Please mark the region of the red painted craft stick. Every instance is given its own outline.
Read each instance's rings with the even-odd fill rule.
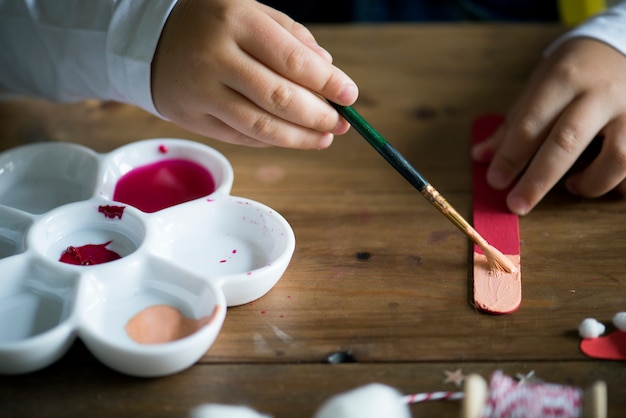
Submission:
[[[506,314],[515,311],[521,303],[521,283],[519,217],[507,209],[505,201],[508,190],[500,191],[492,189],[486,182],[487,164],[473,162],[472,166],[473,190],[473,226],[487,241],[491,245],[497,248],[515,264],[518,271],[513,273],[509,273],[490,270],[483,251],[475,244],[473,253],[474,267],[474,287],[473,291],[474,305],[479,309],[486,312],[496,314]],[[473,123],[471,135],[473,145],[488,138],[505,119],[500,115],[491,114],[478,117]]]

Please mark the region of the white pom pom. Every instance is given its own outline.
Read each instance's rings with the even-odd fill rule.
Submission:
[[[605,330],[605,325],[592,318],[588,318],[583,320],[579,327],[579,333],[582,338],[596,338],[603,334]]]
[[[260,414],[250,408],[243,406],[224,405],[212,404],[205,404],[207,405],[202,405],[192,410],[190,417],[193,418],[270,418],[269,416]]]
[[[313,418],[378,418],[382,417],[389,418],[410,418],[411,415],[408,404],[405,403],[401,394],[396,390],[388,386],[376,383],[364,386],[336,396],[327,401],[315,414]]]
[[[626,312],[618,312],[613,318],[613,324],[620,330],[626,332]]]

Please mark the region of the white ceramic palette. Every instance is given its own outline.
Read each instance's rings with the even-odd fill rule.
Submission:
[[[106,154],[100,154],[80,145],[61,143],[40,143],[16,148],[0,154],[0,374],[26,373],[46,367],[61,357],[78,336],[99,361],[123,373],[139,376],[162,376],[180,371],[194,364],[212,345],[224,321],[227,307],[247,303],[260,297],[270,290],[281,277],[291,259],[295,246],[294,232],[282,216],[267,206],[251,200],[230,195],[234,172],[226,158],[210,147],[186,140],[161,138],[135,142]],[[192,172],[178,178],[174,169],[163,166],[172,162],[184,163],[209,173],[210,189],[197,188],[201,177]],[[183,195],[160,199],[165,207],[148,209],[127,199],[142,199],[142,192],[159,199],[160,186]],[[146,167],[152,167],[153,184],[143,178],[127,191],[125,200],[117,201],[123,180]],[[148,335],[176,330],[187,321],[196,327],[186,334],[168,334],[156,343],[137,337],[137,331]],[[169,309],[169,319],[158,315],[149,321],[137,317],[159,307]],[[118,258],[106,262],[98,258],[109,254]]]

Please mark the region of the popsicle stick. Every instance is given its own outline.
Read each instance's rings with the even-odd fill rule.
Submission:
[[[492,189],[485,181],[487,165],[474,162],[472,166],[473,188],[473,224],[475,229],[492,245],[497,248],[517,266],[517,272],[510,273],[491,270],[484,253],[479,246],[474,245],[473,254],[473,291],[474,305],[482,311],[494,314],[506,314],[514,312],[520,306],[522,298],[520,252],[519,217],[506,209],[505,199],[508,190],[500,191]],[[472,127],[472,143],[478,143],[488,138],[504,120],[501,115],[483,115],[476,119]]]

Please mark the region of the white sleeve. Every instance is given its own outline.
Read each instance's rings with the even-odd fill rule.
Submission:
[[[4,95],[31,95],[66,102],[91,98],[124,102],[136,105],[154,114],[158,114],[153,103],[150,83],[151,63],[163,26],[177,0],[0,0],[0,92]]]
[[[572,30],[566,33],[551,43],[545,51],[544,55],[549,55],[559,46],[566,41],[573,38],[584,37],[592,38],[605,43],[611,46],[626,56],[626,0],[612,7],[611,7],[600,13],[593,16]]]

